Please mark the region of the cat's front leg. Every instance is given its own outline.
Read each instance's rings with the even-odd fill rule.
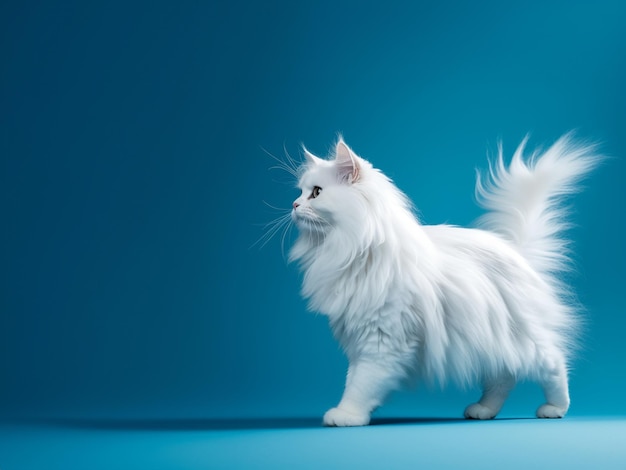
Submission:
[[[325,426],[361,426],[368,425],[370,421],[370,416],[374,409],[381,404],[396,382],[395,367],[386,364],[380,358],[366,359],[361,359],[350,364],[347,375],[345,389],[341,400],[337,407],[328,410],[324,416],[323,422]]]

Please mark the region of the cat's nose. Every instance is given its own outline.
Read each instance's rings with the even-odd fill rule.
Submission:
[[[296,209],[300,204],[296,202],[293,202],[293,209]]]

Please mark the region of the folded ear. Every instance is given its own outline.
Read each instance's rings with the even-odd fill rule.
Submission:
[[[314,155],[308,151],[304,145],[302,145],[303,152],[307,163],[313,164],[317,164],[323,160]]]
[[[346,181],[351,184],[357,182],[360,176],[360,167],[357,155],[347,146],[341,137],[336,145],[335,156],[335,163],[338,169],[340,178],[342,181]]]

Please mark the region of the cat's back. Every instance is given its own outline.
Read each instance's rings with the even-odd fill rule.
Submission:
[[[513,244],[503,238],[499,235],[482,229],[461,227],[450,225],[443,224],[439,225],[427,225],[422,227],[436,248],[440,265],[443,270],[470,268],[478,265],[500,273],[514,269],[532,277],[536,275],[530,266]]]

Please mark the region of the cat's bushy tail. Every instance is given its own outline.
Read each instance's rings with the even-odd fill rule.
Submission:
[[[568,212],[567,207],[563,205],[565,197],[577,191],[581,180],[602,160],[595,145],[577,142],[569,132],[543,152],[536,151],[528,157],[524,156],[527,138],[518,147],[508,168],[504,164],[502,148],[500,144],[497,160],[492,164],[485,179],[478,173],[476,185],[476,197],[479,205],[490,211],[479,219],[479,226],[497,233],[512,243],[538,273],[556,287],[562,287],[556,275],[569,269],[568,242],[563,236],[563,232],[571,226],[566,219]]]

